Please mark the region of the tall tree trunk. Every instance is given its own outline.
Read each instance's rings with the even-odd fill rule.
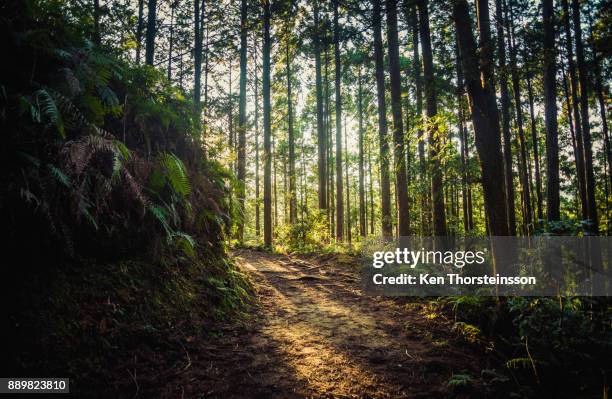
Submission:
[[[595,58],[594,62],[595,66],[595,90],[596,90],[599,107],[599,111],[602,125],[602,133],[603,131],[605,157],[607,162],[609,182],[611,189],[612,187],[612,151],[606,112],[606,102],[602,80],[601,71],[600,59],[594,49]]]
[[[412,30],[413,62],[413,77],[415,85],[416,109],[418,128],[417,132],[419,164],[419,174],[421,181],[420,187],[425,187],[429,186],[426,165],[425,153],[424,134],[422,127],[422,113],[423,107],[422,102],[423,84],[421,72],[421,64],[419,50],[419,26],[416,5],[412,4],[412,1],[406,0],[406,4],[409,9],[409,18]],[[425,234],[428,230],[428,203],[426,193],[420,192],[421,222],[421,234]]]
[[[237,170],[239,212],[237,238],[241,243],[244,238],[244,223],[246,192],[246,155],[247,103],[246,99],[247,81],[247,46],[248,48],[247,37],[248,30],[247,0],[241,0],[240,44],[240,52],[239,105],[238,128]]]
[[[579,78],[580,90],[581,119],[584,151],[584,159],[586,179],[587,208],[589,223],[588,232],[593,235],[599,235],[598,219],[595,194],[596,189],[593,166],[593,159],[589,117],[588,92],[588,78],[585,60],[580,19],[580,12],[578,0],[572,0],[572,12],[575,36],[578,74]]]
[[[351,220],[351,215],[350,192],[349,169],[349,157],[348,150],[347,129],[346,118],[344,124],[345,162],[345,169],[346,191],[346,205],[347,203],[346,212],[346,226],[347,236],[349,247],[352,241]]]
[[[358,132],[359,136],[358,140],[359,152],[359,208],[360,236],[365,237],[367,233],[366,228],[366,214],[365,203],[364,180],[364,137],[363,114],[363,99],[362,76],[362,72],[361,65],[359,65],[358,80],[358,100],[357,107],[359,127]]]
[[[399,54],[399,49],[397,25],[397,0],[385,0],[387,12],[387,29],[391,99],[393,122],[394,154],[394,164],[396,183],[397,208],[398,222],[398,235],[407,237],[410,233],[407,181],[404,134],[401,93],[402,89]]]
[[[509,229],[510,235],[516,235],[515,196],[514,189],[512,159],[512,145],[510,127],[510,105],[508,85],[504,31],[504,26],[506,22],[504,18],[502,0],[496,0],[497,39],[497,43],[499,62],[499,71],[500,93],[502,116],[503,146],[506,198],[506,207],[508,215]]]
[[[317,125],[318,157],[318,206],[320,210],[326,211],[328,207],[327,202],[327,140],[323,117],[323,95],[322,84],[321,61],[320,34],[319,7],[318,1],[314,1],[314,45],[316,77],[316,103]]]
[[[93,15],[94,23],[93,42],[98,46],[99,46],[101,42],[100,25],[100,7],[99,0],[93,0]]]
[[[287,37],[286,50],[287,89],[288,117],[288,134],[289,180],[289,222],[292,224],[296,223],[297,219],[297,201],[296,186],[295,163],[295,142],[293,122],[292,88],[292,81],[289,45],[289,37]],[[289,36],[289,29],[287,33]]]
[[[278,205],[277,184],[277,158],[276,143],[276,139],[275,135],[272,135],[272,157],[273,187],[273,226],[275,232],[278,224]],[[273,237],[277,234],[274,232]]]
[[[380,160],[380,169],[381,211],[382,233],[384,237],[391,237],[393,233],[391,213],[390,185],[389,166],[389,147],[387,129],[384,70],[383,49],[381,26],[381,0],[372,0],[374,8],[373,18],[375,65],[375,70],[377,90],[378,110],[379,136]]]
[[[588,213],[585,164],[584,146],[580,110],[580,106],[578,98],[578,82],[574,57],[572,35],[572,31],[570,23],[570,12],[567,0],[562,0],[563,12],[563,21],[566,37],[566,47],[568,68],[570,84],[571,101],[574,123],[574,131],[576,138],[576,146],[577,152],[576,161],[576,165],[578,177],[578,184],[582,213],[582,218],[588,218]]]
[[[142,42],[142,38],[144,30],[144,0],[138,0],[138,15],[137,19],[136,40],[136,58],[135,60],[136,64],[140,64],[141,60]]]
[[[561,69],[563,77],[563,87],[565,98],[566,110],[568,121],[569,128],[572,142],[572,147],[576,168],[578,164],[579,153],[577,147],[577,142],[575,132],[574,122],[572,118],[572,107],[570,99],[568,84],[567,74],[566,74],[562,64],[561,65]],[[583,203],[580,200],[580,194],[579,189],[576,192],[576,197],[579,203],[577,208],[582,206]],[[579,214],[580,210],[576,208],[576,213]],[[578,170],[576,170],[576,175],[578,175]]]
[[[533,151],[535,173],[537,206],[537,216],[538,220],[543,220],[543,210],[542,187],[540,167],[539,146],[539,141],[537,135],[537,131],[534,108],[534,97],[531,82],[531,74],[529,73],[527,77],[528,99],[529,103],[531,132]]]
[[[194,0],[194,85],[193,89],[194,97],[194,111],[196,115],[196,119],[198,122],[201,111],[200,103],[201,101],[201,81],[202,59],[202,29],[200,11],[200,0]]]
[[[556,60],[554,22],[554,13],[553,0],[543,0],[544,45],[544,99],[545,105],[546,139],[547,177],[547,218],[549,222],[560,220],[559,175],[559,159],[558,136],[557,114],[556,97]]]
[[[373,235],[375,231],[375,210],[374,199],[373,180],[372,165],[371,156],[372,146],[370,141],[367,147],[368,162],[369,182],[369,188],[370,210],[370,234]]]
[[[499,182],[504,181],[503,170],[503,160],[501,149],[500,128],[494,92],[490,91],[487,85],[483,86],[478,66],[479,62],[476,53],[476,46],[472,32],[467,0],[456,0],[453,9],[456,31],[467,88],[475,133],[476,145],[480,159],[487,225],[489,234],[496,236],[507,236],[509,232],[506,208],[500,204],[506,204],[505,191],[499,188]]]
[[[271,185],[271,114],[270,91],[270,51],[271,47],[270,28],[271,11],[270,10],[270,0],[264,0],[263,31],[264,38],[263,47],[263,75],[262,79],[263,85],[264,149],[264,243],[266,247],[271,247],[272,243],[272,215],[271,202],[272,198]]]
[[[168,81],[171,81],[172,77],[172,62],[174,46],[174,19],[175,9],[177,4],[172,2],[171,7],[170,30],[169,45],[168,54],[167,77]],[[197,19],[197,14],[195,14],[195,15]]]
[[[424,87],[426,102],[426,111],[428,122],[429,153],[431,166],[431,191],[432,195],[434,235],[439,236],[445,236],[447,233],[442,174],[442,167],[440,157],[441,153],[439,132],[436,126],[434,126],[437,113],[437,100],[433,62],[433,58],[429,25],[428,0],[417,0],[420,25],[420,37],[423,53],[424,79],[425,83]]]
[[[204,119],[202,125],[202,134],[203,150],[204,158],[206,155],[206,144],[208,121],[208,111],[209,87],[208,83],[209,71],[209,34],[210,30],[208,24],[206,24],[205,38],[204,55],[204,96],[202,114]],[[204,18],[206,14],[205,8],[206,4],[206,0],[202,0],[202,5],[200,25],[202,28],[204,25]]]
[[[339,16],[338,7],[338,0],[334,0],[333,22],[334,26],[333,31],[334,39],[335,88],[335,102],[336,146],[336,154],[335,158],[336,168],[336,237],[337,241],[343,241],[344,217],[342,156],[342,109],[341,86],[341,74],[342,76],[339,45],[340,47],[340,33],[338,20]]]
[[[467,144],[465,140],[464,128],[465,130],[463,107],[464,82],[458,45],[455,46],[456,59],[456,68],[457,86],[456,90],[457,102],[458,124],[458,135],[460,139],[461,178],[462,196],[462,206],[464,231],[467,233],[470,229],[468,213],[467,190],[468,183],[467,176],[467,169],[466,148]]]
[[[259,133],[259,105],[258,88],[259,84],[257,76],[257,68],[255,68],[255,91],[254,89],[255,115],[254,117],[255,121],[255,224],[256,236],[259,237],[261,233],[260,218],[260,178]]]
[[[328,180],[327,185],[327,201],[329,209],[328,219],[330,233],[330,237],[335,238],[335,212],[336,206],[334,200],[335,196],[334,181],[334,149],[333,142],[334,136],[332,132],[331,113],[330,108],[331,100],[329,78],[329,47],[326,42],[325,48],[324,63],[324,85],[325,89],[324,98],[325,105],[324,114],[325,137],[327,138],[326,147],[326,155],[327,159],[326,163],[328,168],[327,171]]]
[[[522,108],[522,104],[517,64],[517,50],[515,41],[514,22],[513,23],[514,14],[511,6],[510,9],[510,18],[508,22],[511,27],[508,40],[510,51],[511,67],[512,83],[514,95],[516,118],[519,138],[520,168],[520,175],[522,184],[523,198],[523,206],[525,210],[523,225],[524,234],[529,235],[533,229],[532,220],[532,212],[530,188],[528,175],[527,156],[524,129],[524,122]]]
[[[157,0],[148,0],[148,11],[147,26],[146,35],[145,58],[145,63],[148,65],[153,65],[154,61],[155,46],[156,26]]]

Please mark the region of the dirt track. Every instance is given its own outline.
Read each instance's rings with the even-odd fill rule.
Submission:
[[[211,339],[204,352],[194,356],[184,397],[227,398],[437,398],[453,396],[446,383],[453,373],[467,373],[477,377],[480,370],[478,356],[454,342],[454,336],[444,323],[428,320],[418,307],[390,299],[365,296],[360,290],[359,276],[354,267],[331,257],[312,258],[307,260],[243,250],[233,254],[236,263],[252,277],[259,302],[251,323],[237,330],[233,327],[217,339]]]

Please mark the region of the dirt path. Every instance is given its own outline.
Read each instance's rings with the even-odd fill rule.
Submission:
[[[414,306],[391,299],[365,296],[360,290],[359,276],[351,265],[331,259],[302,259],[243,250],[234,253],[234,258],[241,268],[250,274],[254,282],[259,303],[251,323],[237,331],[233,328],[211,343],[205,352],[192,359],[188,397],[197,393],[204,398],[438,398],[450,396],[446,382],[455,373],[479,375],[478,357],[455,342],[449,329],[429,320]]]

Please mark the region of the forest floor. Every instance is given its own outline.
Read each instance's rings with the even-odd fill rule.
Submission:
[[[478,378],[483,367],[482,351],[463,342],[452,329],[452,323],[434,314],[428,316],[423,305],[409,300],[366,296],[362,291],[358,268],[349,260],[340,261],[338,255],[323,255],[307,257],[296,257],[238,249],[232,255],[237,265],[251,277],[257,297],[257,305],[245,322],[220,328],[216,337],[201,345],[198,351],[190,355],[190,367],[176,383],[184,397],[229,398],[429,398],[478,396]],[[472,376],[470,391],[453,392],[447,383],[456,374]]]

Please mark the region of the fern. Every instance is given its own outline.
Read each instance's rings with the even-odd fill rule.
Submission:
[[[189,257],[194,258],[196,255],[195,247],[196,249],[196,243],[194,239],[189,235],[183,232],[175,232],[173,237],[176,241],[176,244],[179,249]]]
[[[70,187],[70,181],[69,177],[65,174],[58,168],[51,164],[47,164],[47,166],[51,173],[60,184],[66,187]]]
[[[175,192],[183,196],[187,196],[191,191],[191,186],[183,162],[175,155],[171,153],[164,153],[161,158],[161,162],[166,172],[166,177],[168,182]]]
[[[61,137],[65,139],[65,131],[63,119],[60,111],[57,105],[55,100],[49,92],[45,89],[40,89],[35,92],[35,96],[39,105],[40,113],[46,117],[56,126]]]

